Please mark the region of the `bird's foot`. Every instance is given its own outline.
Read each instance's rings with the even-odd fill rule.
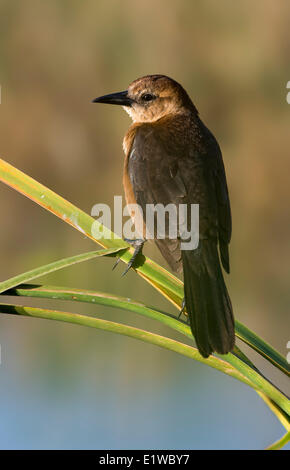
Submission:
[[[178,320],[184,312],[186,306],[185,303],[185,298],[183,298],[180,312],[179,311]]]
[[[135,240],[127,239],[125,238],[124,240],[128,243],[134,247],[134,252],[125,270],[122,275],[123,276],[132,268],[139,254],[141,254],[145,241],[144,239],[133,239]],[[119,261],[118,259],[113,268],[113,270],[118,263]]]

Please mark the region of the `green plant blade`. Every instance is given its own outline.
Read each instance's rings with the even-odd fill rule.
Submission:
[[[107,306],[133,312],[158,321],[187,336],[192,338],[192,335],[190,327],[170,314],[145,305],[145,304],[123,297],[106,293],[84,289],[79,289],[67,287],[26,284],[21,284],[12,289],[5,291],[3,295],[20,296],[25,297],[54,299],[63,300],[76,301],[100,305]]]
[[[140,302],[130,299],[106,293],[84,289],[80,289],[55,286],[49,286],[24,284],[5,292],[5,295],[45,298],[76,301],[91,303],[118,308],[126,311],[130,311],[150,318],[158,321],[166,325],[192,339],[192,333],[189,326],[175,317],[167,313],[148,306]],[[245,354],[236,346],[235,347],[233,354],[257,372],[261,374],[258,370]]]
[[[56,271],[73,265],[82,262],[96,258],[120,252],[123,248],[110,248],[112,249],[94,251],[81,254],[59,260],[36,268],[29,271],[13,277],[0,283],[0,294],[22,283],[25,283],[32,280]]]
[[[288,416],[290,416],[290,402],[286,396],[264,377],[259,373],[240,360],[238,357],[233,354],[228,354],[223,356],[228,363],[235,367],[247,376],[255,386],[256,390],[260,390],[264,393],[271,399],[281,408],[285,411]]]
[[[120,334],[144,341],[179,353],[203,363],[234,377],[251,386],[251,382],[234,368],[221,359],[211,356],[207,359],[204,359],[195,348],[171,339],[141,329],[118,323],[89,316],[60,311],[31,307],[8,304],[0,304],[0,312],[4,314],[9,314],[33,317],[45,319],[54,320],[76,324],[112,332]]]
[[[283,448],[290,440],[290,432],[285,433],[280,439],[276,441],[271,445],[266,448],[266,450],[279,450]]]
[[[0,158],[0,181],[6,184],[27,197],[42,207],[55,215],[106,249],[126,247],[130,249],[120,255],[121,260],[127,263],[130,261],[132,254],[132,247],[121,239],[115,234],[96,221],[95,219],[60,196],[35,180],[6,162]],[[146,280],[165,296],[171,302],[178,306],[183,295],[183,284],[179,279],[163,268],[148,258],[145,263],[136,268],[137,272]],[[102,233],[106,237],[101,239],[93,237],[93,233]]]
[[[235,323],[236,331],[237,336],[244,342],[248,345],[255,350],[271,363],[277,367],[288,376],[290,375],[290,370],[289,365],[286,360],[281,354],[265,341],[253,332],[240,322],[236,321]]]
[[[110,294],[83,289],[79,289],[55,286],[21,285],[15,288],[5,292],[5,295],[20,296],[40,298],[46,298],[62,300],[67,300],[84,302],[119,308],[126,311],[130,311],[150,318],[158,321],[166,325],[192,339],[192,335],[190,327],[176,318],[169,314],[130,299]],[[250,360],[240,350],[236,345],[233,355],[240,359],[238,367],[244,362],[251,368],[261,375],[261,374]],[[231,361],[231,355],[226,356],[220,356],[229,362]],[[277,413],[279,413],[279,408],[275,404]],[[245,372],[239,368],[241,373]]]
[[[87,316],[52,310],[29,307],[7,304],[0,304],[0,312],[7,314],[15,314],[68,322],[100,329],[117,333],[135,338],[176,352],[185,356],[206,364],[231,376],[250,386],[256,390],[266,394],[270,398],[289,415],[290,411],[290,404],[286,397],[277,390],[273,386],[251,369],[246,363],[241,363],[239,367],[233,366],[224,360],[211,355],[207,360],[203,358],[196,349],[190,346],[168,338],[143,330],[122,324]],[[239,373],[239,368],[244,372]],[[240,359],[235,358],[237,362]]]
[[[6,295],[42,298],[50,298],[62,300],[71,300],[90,303],[119,308],[123,310],[130,311],[143,315],[158,321],[168,326],[190,338],[192,338],[191,328],[180,320],[165,312],[162,312],[152,307],[149,307],[142,303],[123,297],[91,290],[62,287],[58,286],[28,285],[20,285],[13,289],[5,292]],[[240,349],[236,345],[234,353],[237,357],[259,373],[254,365]]]
[[[159,321],[187,336],[191,337],[191,331],[188,326],[176,319],[163,312],[157,311],[131,299],[121,297],[88,290],[51,286],[22,285],[5,292],[5,295],[12,295],[41,298],[51,298],[55,299],[85,302],[120,308],[140,314]],[[283,418],[287,424],[287,417],[285,417],[283,412],[278,405],[270,400],[262,393],[258,392],[267,403],[270,402],[270,407],[284,425]],[[235,353],[244,361],[254,368],[254,365],[250,363],[247,357],[236,347]],[[241,370],[242,374],[245,371]]]
[[[263,400],[276,416],[283,426],[289,433],[290,431],[290,421],[289,417],[283,410],[279,409],[277,409],[277,405],[269,398],[264,394],[260,392],[258,392],[258,393]]]
[[[290,417],[274,402],[270,399],[263,393],[259,391],[257,391],[257,392],[271,410],[277,417],[281,423],[285,428],[288,432],[290,429]],[[267,380],[267,378],[261,374],[261,373],[245,354],[235,345],[234,352],[233,350],[233,355],[234,355],[244,362],[251,368],[261,375]]]

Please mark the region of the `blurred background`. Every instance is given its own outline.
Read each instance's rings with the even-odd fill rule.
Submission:
[[[0,156],[89,213],[94,204],[100,202],[113,206],[113,195],[123,195],[121,178],[123,162],[122,139],[131,121],[121,108],[92,105],[90,101],[97,96],[125,89],[136,77],[159,72],[173,77],[186,88],[200,112],[201,117],[217,138],[223,151],[233,214],[233,236],[231,246],[231,274],[227,279],[236,317],[286,356],[289,333],[289,238],[290,234],[289,213],[289,105],[286,101],[286,85],[290,77],[290,4],[282,0],[265,0],[236,2],[207,0],[168,2],[164,0],[143,2],[103,0],[82,2],[73,0],[29,0],[17,2],[2,0],[0,6],[0,81],[2,89],[0,112]],[[71,325],[36,319],[2,316],[0,320],[0,338],[2,361],[0,368],[0,447],[6,449],[94,448],[241,449],[263,448],[282,435],[284,429],[252,389],[216,371],[165,350],[124,337]],[[0,280],[58,259],[94,249],[94,243],[10,188],[0,185],[0,206],[2,223]],[[121,279],[122,265],[112,272],[113,259],[99,259],[41,278],[42,283],[88,288],[127,296],[175,313],[173,307],[132,271]],[[54,307],[126,322],[178,339],[178,334],[136,315],[103,307],[55,302]],[[252,353],[248,353],[257,365],[286,392],[286,379]],[[165,265],[158,252],[147,244],[145,253]],[[49,305],[44,302],[26,299],[26,305]]]

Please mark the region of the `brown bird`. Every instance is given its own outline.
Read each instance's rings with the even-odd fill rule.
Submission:
[[[127,204],[138,204],[146,214],[146,204],[173,204],[177,207],[181,204],[199,204],[199,244],[195,250],[181,250],[181,238],[170,239],[167,231],[164,239],[155,239],[156,244],[164,257],[174,271],[180,271],[183,267],[184,283],[184,305],[188,314],[191,328],[199,351],[203,357],[207,357],[215,351],[224,355],[232,350],[235,342],[234,321],[231,302],[223,277],[221,266],[229,273],[229,254],[228,247],[231,237],[231,211],[225,172],[220,148],[214,136],[202,122],[195,106],[182,86],[165,75],[149,75],[133,81],[126,91],[110,94],[97,98],[92,102],[122,105],[133,121],[123,141],[125,156],[123,182]],[[129,267],[134,263],[137,254],[142,249],[143,241],[137,241],[136,248]],[[141,236],[144,237],[144,224]]]

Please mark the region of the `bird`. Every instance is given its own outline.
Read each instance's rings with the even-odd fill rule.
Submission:
[[[146,205],[151,204],[175,205],[184,204],[188,207],[192,204],[199,204],[199,235],[198,246],[193,250],[181,249],[181,240],[178,235],[174,240],[165,235],[163,239],[153,239],[172,271],[183,272],[184,286],[184,295],[182,311],[186,309],[191,329],[199,352],[206,359],[213,353],[226,354],[233,350],[235,343],[234,316],[231,302],[224,279],[222,268],[229,274],[230,270],[229,257],[229,246],[232,230],[232,220],[229,196],[224,165],[219,144],[214,136],[202,121],[196,107],[186,91],[179,83],[165,75],[156,74],[144,76],[133,81],[125,91],[104,95],[93,100],[94,103],[104,103],[122,106],[133,121],[123,140],[124,158],[123,185],[127,204],[138,204],[143,211],[141,238],[136,240],[134,253],[129,268],[133,265],[137,256],[142,250],[146,222],[144,218]],[[136,211],[130,215],[137,218]]]

